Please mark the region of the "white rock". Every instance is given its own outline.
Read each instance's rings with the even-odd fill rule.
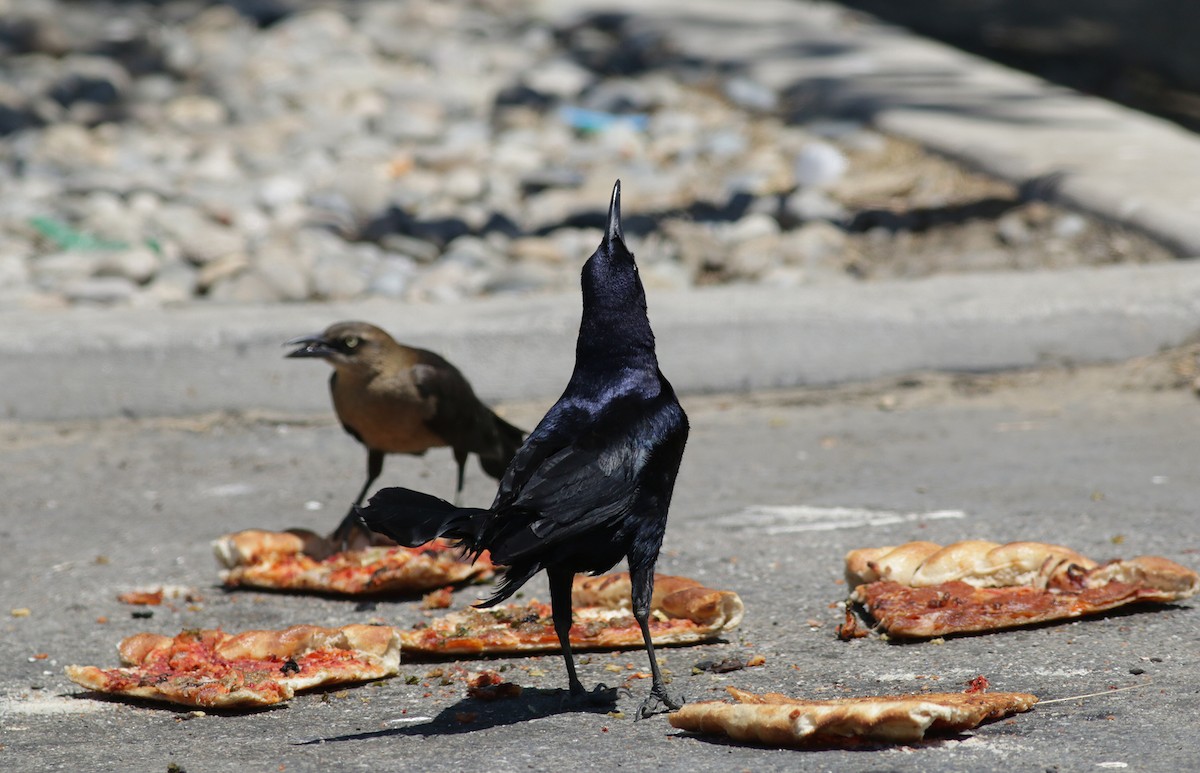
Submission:
[[[562,241],[546,237],[529,236],[512,240],[509,245],[508,254],[514,261],[528,261],[551,264],[564,264],[568,259],[568,255],[563,246]]]
[[[795,183],[802,188],[817,188],[829,186],[838,181],[848,169],[848,160],[837,147],[825,142],[810,142],[798,152],[794,161]]]
[[[174,241],[188,260],[200,265],[207,264],[230,255],[243,253],[247,247],[241,234],[229,227],[210,219],[191,207],[174,204],[162,207],[154,214],[153,221],[162,232],[165,238]]]
[[[695,282],[692,273],[685,265],[677,261],[658,261],[646,267],[639,272],[645,286],[651,289],[677,290],[689,288]]]
[[[732,246],[725,264],[726,271],[732,277],[744,279],[756,279],[779,264],[779,234],[765,234],[743,241]]]
[[[257,271],[245,271],[243,273],[225,278],[215,284],[207,294],[209,300],[220,303],[254,304],[275,302],[281,299],[275,288]]]
[[[545,264],[533,263],[508,265],[491,274],[482,289],[490,294],[518,294],[535,292],[547,289],[557,284],[561,275]]]
[[[806,223],[799,228],[784,234],[780,243],[780,256],[785,264],[804,267],[811,267],[818,264],[827,264],[840,263],[848,244],[849,238],[845,231],[827,222],[818,220]]]
[[[446,107],[442,102],[434,100],[398,100],[387,106],[384,111],[374,122],[375,129],[385,137],[401,141],[432,141],[438,139],[447,127]]]
[[[724,92],[726,97],[737,106],[750,110],[765,112],[773,110],[777,107],[777,97],[774,90],[764,84],[746,77],[735,77],[726,81],[724,85]]]
[[[410,300],[442,302],[453,302],[477,295],[482,291],[490,277],[488,272],[457,261],[455,262],[439,262],[418,276],[413,282],[406,293],[406,298]]]
[[[417,264],[414,260],[402,255],[386,255],[377,266],[368,288],[371,293],[393,298],[399,298],[403,297],[419,271]]]
[[[202,265],[196,275],[197,288],[202,292],[241,273],[251,265],[250,260],[245,254],[238,252],[225,254]]]
[[[194,299],[197,288],[197,270],[183,262],[173,262],[162,267],[151,282],[138,295],[145,298],[150,304],[165,305],[178,305]]]
[[[258,198],[261,203],[268,208],[275,209],[301,201],[306,193],[306,186],[303,180],[291,175],[277,174],[262,180],[258,187]]]
[[[706,137],[703,143],[704,151],[717,160],[733,159],[746,152],[749,146],[748,140],[742,131],[733,128],[717,130]]]
[[[470,267],[491,267],[498,268],[506,263],[503,254],[485,239],[473,236],[462,236],[455,239],[448,244],[439,262],[458,262]]]
[[[1055,219],[1052,226],[1052,230],[1055,236],[1065,239],[1072,239],[1082,234],[1087,228],[1087,223],[1086,219],[1075,213],[1065,213]]]
[[[723,238],[730,243],[738,243],[760,238],[778,235],[781,229],[775,218],[765,213],[752,213],[723,229]]]
[[[464,166],[453,169],[445,177],[443,184],[443,190],[446,195],[461,202],[476,200],[484,193],[485,181],[482,173],[476,168],[472,166],[468,167]]]
[[[226,108],[220,101],[208,96],[197,94],[179,96],[171,100],[165,105],[164,114],[168,121],[182,129],[191,130],[215,128],[225,124],[229,118]]]
[[[103,253],[95,251],[66,251],[39,256],[31,262],[32,275],[39,285],[45,288],[60,284],[93,276],[103,259]]]
[[[154,276],[160,265],[160,258],[148,246],[138,245],[126,249],[105,252],[97,267],[97,275],[122,277],[138,284],[144,284]]]
[[[368,287],[368,279],[351,260],[334,258],[326,256],[318,260],[312,272],[313,293],[317,298],[329,300],[344,300],[360,296]]]
[[[276,253],[272,254],[262,255],[254,265],[252,271],[264,280],[281,300],[290,301],[299,301],[308,300],[312,294],[312,285],[308,271],[297,261]]]
[[[228,143],[221,142],[209,145],[201,151],[188,168],[189,176],[202,180],[213,181],[228,181],[241,180],[244,175],[238,160],[236,152],[232,145]]]
[[[835,221],[844,219],[847,214],[845,208],[818,189],[802,189],[789,196],[784,204],[785,211],[794,217],[802,221],[825,220]]]
[[[996,223],[996,233],[1005,244],[1012,246],[1021,246],[1031,243],[1035,236],[1019,212],[1011,212],[1002,216]]]
[[[23,257],[13,254],[0,254],[0,288],[10,290],[28,285],[31,279],[28,265]]]
[[[401,234],[389,234],[380,239],[382,247],[390,253],[398,254],[410,258],[419,263],[433,263],[441,254],[441,250],[437,245],[421,239]]]
[[[566,100],[576,97],[595,78],[590,71],[565,58],[556,58],[539,64],[524,74],[525,83],[536,91]]]

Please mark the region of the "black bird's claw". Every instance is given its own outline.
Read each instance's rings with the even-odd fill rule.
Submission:
[[[619,688],[609,688],[603,683],[599,683],[591,692],[586,694],[586,699],[589,704],[597,706],[610,705],[615,705],[619,692]]]
[[[601,682],[590,692],[585,691],[571,692],[565,700],[573,705],[581,706],[615,706],[619,692],[618,688],[610,688]]]
[[[343,552],[361,549],[372,546],[378,542],[378,538],[367,525],[361,514],[360,508],[353,505],[346,516],[328,538],[332,546],[333,552]]]
[[[642,703],[634,717],[635,721],[646,718],[657,714],[666,713],[680,709],[685,701],[682,697],[678,700],[671,697],[664,687],[654,687],[646,700]]]

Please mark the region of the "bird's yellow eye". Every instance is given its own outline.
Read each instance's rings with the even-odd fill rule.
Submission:
[[[355,336],[347,336],[344,340],[344,344],[347,349],[353,349],[357,348],[360,342],[359,338]]]

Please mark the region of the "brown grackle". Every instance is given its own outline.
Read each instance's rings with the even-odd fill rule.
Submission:
[[[478,399],[468,381],[457,368],[435,353],[397,343],[386,331],[362,321],[337,322],[321,333],[294,338],[285,345],[301,347],[286,356],[323,358],[335,368],[329,384],[335,411],[344,429],[367,449],[367,477],[350,510],[330,538],[334,550],[370,543],[371,537],[354,513],[381,472],[386,453],[423,454],[430,448],[451,446],[457,466],[456,502],[463,487],[465,464],[470,453],[477,454],[485,473],[500,479],[526,433],[501,419]]]

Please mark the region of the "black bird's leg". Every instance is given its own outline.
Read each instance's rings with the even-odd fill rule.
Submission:
[[[365,538],[366,543],[370,544],[371,536],[369,530],[360,522],[356,509],[361,505],[372,485],[381,474],[385,455],[384,452],[368,449],[367,466],[367,479],[348,512],[341,522],[331,535],[331,540],[334,544],[334,549],[343,551],[349,549],[356,535]]]
[[[569,633],[572,623],[572,588],[574,576],[573,572],[560,569],[548,569],[547,573],[551,598],[552,612],[554,626],[559,639],[565,661],[571,697],[583,696],[585,691],[577,675],[569,638]]]
[[[461,506],[461,494],[464,484],[464,474],[469,452],[455,448],[454,455],[457,466],[457,482],[454,501],[455,506]]]
[[[654,573],[653,564],[648,568],[635,569],[630,566],[631,584],[631,598],[634,616],[642,632],[651,667],[652,677],[651,693],[639,708],[635,716],[635,720],[681,708],[683,701],[672,698],[667,692],[655,655],[648,624],[653,591]]]

